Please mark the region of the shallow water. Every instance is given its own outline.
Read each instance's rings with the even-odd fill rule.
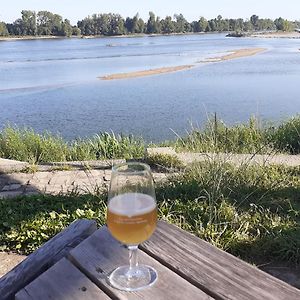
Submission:
[[[60,134],[67,139],[90,136],[101,131],[111,131],[143,136],[148,141],[160,141],[174,138],[176,133],[182,136],[190,127],[190,123],[201,125],[210,113],[216,112],[226,123],[232,124],[248,120],[249,116],[254,114],[264,120],[279,121],[300,111],[299,89],[297,86],[300,79],[300,40],[286,39],[225,38],[225,34],[213,34],[209,35],[192,35],[122,38],[78,39],[11,41],[0,42],[0,126],[4,127],[7,123],[31,127],[40,132],[46,130]],[[263,54],[210,64],[198,64],[192,69],[166,74],[121,80],[103,81],[96,77],[115,73],[128,72],[170,66],[193,64],[206,58],[216,56],[229,50],[260,47],[268,49]]]

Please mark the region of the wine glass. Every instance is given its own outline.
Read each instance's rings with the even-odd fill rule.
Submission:
[[[155,230],[157,221],[157,211],[154,184],[150,168],[147,164],[136,162],[130,162],[113,166],[108,197],[107,224],[109,230],[114,238],[126,245],[129,251],[129,265],[116,268],[110,275],[108,279],[112,286],[121,290],[130,291],[136,291],[151,285],[157,280],[157,272],[150,266],[138,264],[137,255],[138,245],[148,239]]]

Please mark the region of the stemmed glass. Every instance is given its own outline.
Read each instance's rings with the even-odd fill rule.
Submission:
[[[155,230],[157,221],[157,211],[155,193],[153,180],[150,168],[147,164],[136,162],[131,162],[117,165],[112,168],[112,173],[108,198],[107,225],[113,237],[122,243],[126,245],[129,251],[129,265],[116,268],[109,276],[109,281],[112,286],[121,290],[130,291],[136,291],[151,285],[157,280],[157,272],[150,266],[138,264],[137,255],[138,245],[148,239]]]

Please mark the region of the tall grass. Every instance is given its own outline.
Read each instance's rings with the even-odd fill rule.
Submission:
[[[178,151],[186,150],[196,152],[215,152],[238,153],[264,154],[274,152],[279,152],[283,153],[296,154],[300,153],[300,116],[298,115],[285,121],[278,125],[261,125],[259,121],[252,116],[247,124],[240,124],[232,126],[228,126],[215,116],[209,119],[203,128],[193,128],[186,137],[178,138],[174,144]]]
[[[15,127],[8,126],[0,132],[0,157],[5,158],[27,161],[33,164],[40,163],[58,161],[83,160],[89,160],[119,158],[139,158],[144,156],[144,151],[147,145],[141,138],[136,138],[131,135],[127,136],[104,132],[87,139],[79,139],[69,142],[64,141],[60,136],[56,136],[46,132],[42,134],[35,133],[33,129],[22,129]],[[165,145],[173,146],[179,151],[241,153],[261,154],[275,152],[295,154],[300,153],[300,116],[296,116],[276,126],[271,125],[265,126],[261,126],[257,119],[251,117],[247,124],[241,124],[232,126],[228,126],[215,116],[209,119],[203,129],[194,127],[186,137],[179,137],[174,141],[162,143]]]
[[[21,129],[14,127],[7,127],[0,132],[0,157],[5,158],[27,161],[33,164],[56,161],[89,160],[103,159],[120,158],[134,158],[143,157],[145,144],[142,139],[135,138],[132,136],[116,135],[113,133],[101,133],[89,139],[79,139],[68,143],[59,136],[55,136],[48,133],[39,134],[34,132],[33,129]]]
[[[248,124],[241,124],[230,127],[220,120],[215,114],[213,118],[209,118],[203,129],[199,128],[192,128],[191,132],[186,137],[177,139],[175,146],[178,150],[187,150],[195,152],[221,152],[244,153],[260,153],[269,151],[270,146],[266,138],[266,130],[260,128],[258,121],[254,117],[250,118]]]
[[[253,166],[243,165],[238,168],[219,160],[213,159],[193,166],[181,174],[170,178],[168,182],[162,184],[157,190],[157,197],[162,218],[198,235],[198,236],[223,249],[250,261],[256,262],[262,259],[266,262],[272,260],[290,261],[300,263],[300,225],[298,195],[300,188],[300,182],[297,176],[300,168],[287,168],[280,166]]]

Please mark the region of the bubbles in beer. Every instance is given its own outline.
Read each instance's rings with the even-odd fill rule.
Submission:
[[[146,194],[138,193],[127,193],[114,196],[110,201],[108,205],[108,210],[112,213],[125,216],[130,217],[146,214],[154,210],[156,206],[155,200],[150,196]]]

